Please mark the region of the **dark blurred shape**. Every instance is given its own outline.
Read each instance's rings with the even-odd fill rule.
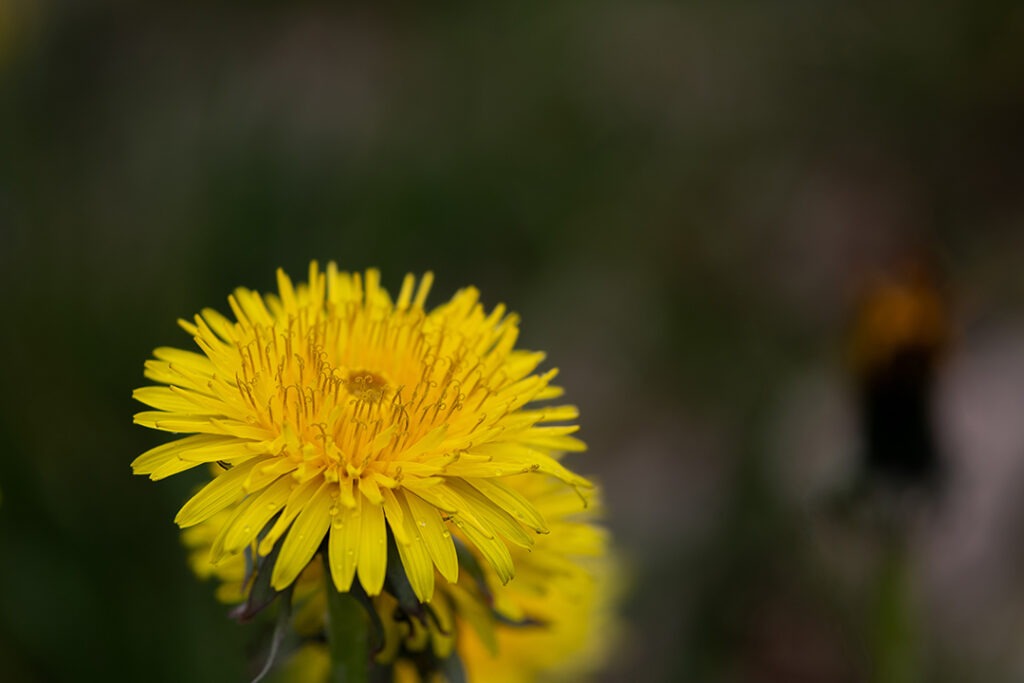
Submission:
[[[950,318],[947,303],[930,261],[916,255],[903,260],[865,290],[855,317],[851,337],[851,363],[857,386],[864,441],[863,464],[865,477],[902,487],[914,485],[936,486],[941,478],[942,468],[932,415],[932,404],[936,376],[950,339]]]

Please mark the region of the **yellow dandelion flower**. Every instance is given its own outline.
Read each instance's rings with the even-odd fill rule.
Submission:
[[[451,300],[429,311],[424,307],[433,276],[406,277],[395,300],[383,289],[376,269],[350,275],[329,262],[325,273],[313,261],[307,282],[296,285],[279,269],[277,294],[264,295],[240,287],[228,299],[235,321],[210,308],[180,325],[193,337],[200,352],[161,347],[146,364],[146,378],[160,384],[135,390],[134,398],[154,409],[136,414],[134,422],[158,430],[192,434],[145,452],[132,463],[133,471],[158,480],[204,463],[220,463],[225,469],[181,507],[175,521],[183,528],[197,525],[232,507],[211,548],[213,562],[254,545],[257,557],[267,556],[280,544],[270,583],[279,591],[293,583],[325,541],[331,576],[338,591],[348,591],[356,576],[369,596],[381,594],[385,579],[389,529],[396,542],[400,561],[418,600],[429,601],[434,593],[435,571],[448,582],[457,582],[459,565],[452,536],[455,531],[477,549],[503,583],[513,577],[514,565],[508,543],[529,548],[549,528],[531,501],[504,483],[508,476],[527,472],[551,475],[577,490],[591,484],[559,464],[560,453],[585,449],[573,435],[578,410],[571,406],[538,407],[535,403],[559,397],[563,392],[550,383],[557,371],[535,372],[545,354],[515,349],[519,320],[500,305],[486,313],[475,288],[460,289]]]

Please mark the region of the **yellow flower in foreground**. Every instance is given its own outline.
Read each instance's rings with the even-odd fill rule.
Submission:
[[[506,541],[526,549],[549,528],[534,504],[503,481],[519,473],[549,474],[575,489],[590,485],[556,460],[561,453],[585,448],[573,434],[574,406],[534,407],[533,403],[559,397],[562,391],[549,383],[557,372],[534,373],[545,355],[516,349],[517,319],[500,305],[487,314],[472,287],[458,291],[450,301],[429,311],[423,307],[433,278],[406,276],[396,300],[380,287],[378,271],[369,270],[362,276],[338,271],[332,262],[324,273],[313,262],[307,283],[295,285],[278,270],[278,293],[264,296],[240,287],[229,299],[235,322],[210,308],[180,326],[193,336],[201,353],[163,347],[146,364],[146,377],[160,384],[135,390],[134,397],[155,409],[135,415],[136,423],[160,430],[193,434],[148,451],[132,462],[134,471],[158,480],[204,463],[220,463],[223,470],[180,509],[175,521],[183,528],[200,524],[228,508],[233,510],[212,541],[211,561],[254,547],[258,556],[267,556],[281,543],[270,582],[281,591],[298,578],[325,539],[332,579],[338,591],[348,591],[356,575],[369,596],[381,593],[385,579],[389,528],[409,582],[421,602],[434,596],[435,570],[450,583],[459,579],[453,532],[473,545],[503,583],[513,577],[513,559]]]

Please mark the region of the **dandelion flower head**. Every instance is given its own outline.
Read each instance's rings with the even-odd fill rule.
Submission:
[[[541,404],[562,394],[551,382],[557,371],[536,372],[545,354],[515,349],[519,320],[500,305],[487,313],[475,288],[460,289],[448,302],[429,310],[424,306],[433,278],[406,276],[395,299],[381,286],[378,271],[350,274],[329,263],[325,272],[313,261],[306,283],[294,284],[282,270],[277,273],[278,293],[265,295],[240,287],[228,298],[234,321],[211,308],[180,324],[194,339],[199,352],[161,347],[146,364],[146,377],[158,384],[135,390],[135,398],[153,409],[135,415],[138,425],[188,435],[147,451],[131,464],[135,473],[160,479],[206,463],[219,463],[218,474],[181,507],[175,521],[183,528],[198,525],[231,508],[211,545],[211,561],[248,550],[263,558],[277,551],[270,583],[279,591],[294,583],[323,544],[335,588],[347,592],[357,578],[369,596],[380,594],[386,578],[389,533],[394,539],[402,567],[419,601],[431,600],[436,573],[449,582],[457,582],[459,567],[453,532],[473,545],[503,583],[515,573],[509,543],[527,549],[549,529],[534,503],[503,480],[522,473],[554,477],[578,491],[591,485],[558,462],[561,454],[585,449],[575,436],[577,411],[573,406]]]

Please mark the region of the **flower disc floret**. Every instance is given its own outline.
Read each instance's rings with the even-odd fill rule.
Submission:
[[[486,313],[475,288],[460,289],[450,301],[429,311],[424,306],[433,278],[406,276],[396,300],[381,287],[379,272],[345,273],[330,262],[325,273],[313,262],[307,283],[294,285],[282,270],[277,272],[278,294],[263,295],[241,287],[228,299],[235,321],[210,308],[180,325],[194,338],[200,352],[162,347],[146,365],[146,377],[159,384],[135,390],[134,397],[154,409],[134,416],[139,425],[189,435],[145,452],[131,464],[135,473],[160,479],[206,463],[220,463],[220,473],[185,504],[175,519],[182,528],[197,525],[230,507],[234,510],[213,541],[211,561],[249,549],[264,557],[281,543],[271,582],[280,591],[292,583],[325,541],[332,579],[340,592],[349,590],[356,575],[369,595],[380,594],[385,581],[388,531],[394,536],[404,570],[419,600],[428,601],[434,592],[434,569],[449,582],[457,581],[458,565],[452,530],[474,544],[503,582],[514,572],[507,541],[528,549],[537,533],[548,532],[543,518],[529,499],[501,481],[504,477],[528,472],[550,475],[579,490],[591,485],[559,464],[560,453],[585,449],[573,435],[577,410],[571,406],[538,407],[535,403],[559,397],[562,391],[550,383],[557,371],[535,372],[544,354],[515,349],[519,320],[501,305]]]

